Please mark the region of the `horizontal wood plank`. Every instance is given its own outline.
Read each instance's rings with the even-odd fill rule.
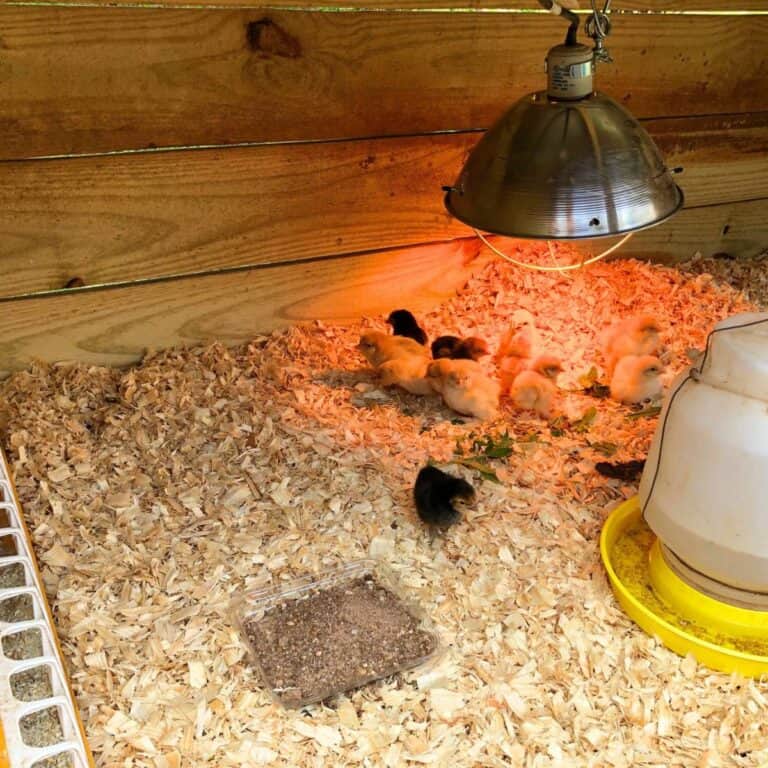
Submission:
[[[423,311],[453,293],[488,256],[473,239],[402,250],[186,278],[115,288],[70,291],[62,295],[0,301],[0,376],[27,366],[33,358],[55,361],[74,359],[89,363],[124,365],[139,360],[146,349],[219,340],[235,343],[288,324],[316,320],[347,322],[363,315],[381,313],[403,303]],[[620,254],[673,262],[691,256],[698,251],[707,256],[724,251],[734,256],[753,256],[768,244],[768,199],[764,200],[688,209],[669,222],[634,236]]]
[[[300,9],[331,13],[345,12],[350,10],[375,11],[429,11],[443,9],[451,9],[457,11],[487,11],[516,13],[525,12],[545,13],[535,0],[346,0],[335,5],[324,4],[315,0],[274,0],[270,2],[260,2],[245,0],[91,0],[90,5],[109,7],[121,6],[184,7],[214,8],[219,7],[245,8],[266,7],[285,10]],[[629,12],[660,13],[670,12],[687,14],[699,12],[737,13],[747,11],[765,11],[765,0],[614,0],[610,11],[617,15]],[[45,4],[52,6],[71,6],[84,5],[83,0],[46,0]],[[22,5],[26,0],[0,0],[0,5]],[[581,0],[581,13],[589,13],[589,0]]]
[[[139,360],[148,349],[218,340],[235,343],[288,324],[317,320],[347,322],[365,315],[385,312],[404,304],[422,311],[453,294],[485,257],[476,239],[387,252],[159,282],[123,288],[77,291],[62,295],[0,303],[0,376],[27,366],[32,358],[57,361],[70,359],[119,366]]]
[[[329,13],[294,11],[2,6],[0,12],[2,99],[0,103],[0,159],[170,146],[400,135],[487,127],[514,99],[544,86],[543,59],[548,48],[562,39],[563,22],[545,14],[424,13]],[[768,35],[768,16],[689,16],[636,14],[617,18],[609,44],[616,63],[600,66],[597,84],[641,117],[733,113],[768,110],[768,65],[763,44]]]
[[[644,126],[653,137],[670,168],[683,167],[683,173],[675,179],[683,189],[688,207],[749,200],[768,196],[768,112],[741,115],[644,121]]]
[[[73,277],[94,285],[350,253],[467,236],[469,229],[449,217],[443,208],[441,185],[453,182],[465,155],[479,138],[479,133],[329,143],[285,145],[0,164],[0,297],[63,288]],[[668,165],[686,168],[679,178],[689,207],[768,197],[768,112],[760,115],[652,121],[646,124],[666,155]]]
[[[707,257],[719,254],[727,254],[735,258],[747,258],[756,256],[768,249],[768,198],[758,200],[686,209],[664,224],[638,233],[621,250],[622,254],[663,263],[672,263],[690,258],[698,252]]]
[[[468,229],[449,217],[442,204],[441,184],[451,183],[465,152],[478,137],[474,134],[320,144],[303,144],[0,164],[0,296],[63,288],[75,276],[90,285],[350,253],[465,236]]]

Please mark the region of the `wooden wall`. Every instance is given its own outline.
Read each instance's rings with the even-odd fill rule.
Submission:
[[[94,3],[0,4],[0,374],[26,365],[32,356],[123,364],[138,359],[146,348],[218,338],[233,342],[299,319],[348,319],[405,302],[424,307],[456,289],[483,256],[470,232],[443,212],[440,185],[450,183],[479,134],[511,101],[544,85],[543,57],[564,33],[564,22],[540,11],[535,0],[348,0],[339,8],[301,0],[252,8],[246,0],[99,1]],[[614,30],[608,44],[616,62],[599,67],[599,87],[626,105],[649,129],[673,166],[682,166],[687,208],[667,224],[635,236],[624,253],[668,260],[723,251],[747,257],[768,246],[768,16],[764,0],[615,0]],[[74,277],[86,287],[65,288]]]

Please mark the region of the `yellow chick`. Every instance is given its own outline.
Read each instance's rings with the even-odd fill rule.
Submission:
[[[425,347],[412,339],[407,337],[391,335],[377,331],[369,331],[361,335],[357,348],[371,365],[376,368],[388,361],[410,355],[429,360],[429,350]]]
[[[529,313],[521,311],[517,313],[512,323],[501,339],[495,357],[497,363],[507,357],[530,358],[534,355],[535,350],[539,343],[539,336],[532,317]]]
[[[474,360],[444,358],[433,362],[428,367],[427,376],[435,391],[439,392],[448,406],[459,413],[483,420],[494,418],[498,413],[500,386],[498,382],[488,377],[481,366]]]
[[[662,370],[662,364],[657,357],[650,355],[630,355],[622,358],[616,364],[610,384],[610,393],[612,398],[624,404],[635,404],[658,400],[663,395],[663,387],[660,377]]]
[[[519,374],[528,369],[532,362],[530,358],[526,357],[509,356],[502,359],[498,365],[501,387],[503,392],[509,392]]]
[[[618,361],[623,357],[630,356],[658,355],[662,349],[660,334],[661,328],[659,323],[652,315],[644,314],[620,322],[608,329],[604,336],[604,352],[607,374],[611,376]]]
[[[531,410],[545,418],[549,418],[552,402],[557,393],[556,378],[562,370],[562,365],[558,359],[549,355],[542,355],[532,361],[530,367],[517,375],[510,389],[510,395],[515,406],[522,410]]]
[[[382,384],[386,386],[398,386],[413,394],[420,395],[431,395],[435,393],[430,381],[425,377],[430,360],[426,357],[407,354],[402,357],[387,361],[381,364],[378,369]]]

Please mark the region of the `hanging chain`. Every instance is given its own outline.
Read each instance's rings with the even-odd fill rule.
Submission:
[[[594,52],[595,60],[601,62],[612,62],[612,58],[607,50],[604,46],[604,40],[610,34],[611,28],[611,23],[608,17],[610,9],[611,0],[606,0],[601,11],[597,10],[597,0],[591,0],[592,14],[587,20],[585,26],[585,32],[595,41]]]

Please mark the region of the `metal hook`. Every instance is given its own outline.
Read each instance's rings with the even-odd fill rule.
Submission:
[[[592,14],[587,20],[585,24],[585,32],[595,41],[594,54],[596,60],[604,62],[611,62],[612,58],[604,46],[604,40],[610,34],[611,28],[611,22],[607,15],[610,9],[611,0],[605,0],[602,11],[598,11],[596,0],[591,0]]]

